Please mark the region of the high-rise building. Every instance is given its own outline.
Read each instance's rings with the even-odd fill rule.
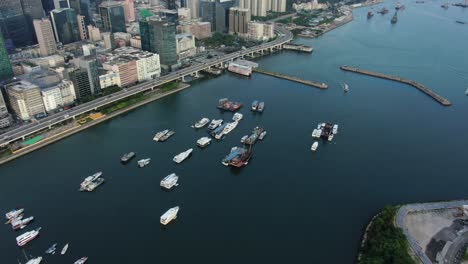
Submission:
[[[37,115],[46,113],[41,93],[41,89],[36,85],[24,80],[21,80],[16,82],[8,84],[6,87],[6,89],[11,107],[16,115],[23,120],[29,120],[33,118]]]
[[[186,0],[186,7],[190,9],[191,13],[191,18],[194,19],[198,18],[200,15],[200,0]]]
[[[248,38],[255,40],[266,40],[270,39],[274,37],[274,23],[252,21],[248,23]]]
[[[267,4],[269,0],[252,0],[252,2],[256,2],[257,12],[256,11],[256,16],[264,17],[267,16],[267,11],[269,11],[268,8],[268,4]]]
[[[35,19],[40,19],[44,17],[45,15],[42,5],[41,0],[21,0],[21,4],[23,9],[23,11],[26,16],[31,23]]]
[[[78,29],[79,29],[80,39],[83,41],[88,39],[88,34],[86,28],[85,17],[81,15],[77,15]]]
[[[84,19],[85,25],[89,25],[92,20],[92,14],[90,8],[90,0],[69,0],[69,4],[70,8],[73,8],[79,15],[84,16]]]
[[[67,44],[75,42],[80,41],[80,35],[78,22],[76,13],[74,9],[68,8],[63,8],[59,9],[55,9],[51,11],[50,15],[52,22],[56,39],[59,42],[63,44]]]
[[[70,80],[72,81],[74,86],[76,97],[78,101],[82,101],[85,100],[93,95],[91,91],[91,86],[89,80],[88,71],[85,69],[77,69],[69,73]]]
[[[0,90],[0,128],[4,128],[9,126],[12,124],[12,120],[7,108],[5,100],[4,100],[2,92]]]
[[[247,34],[248,32],[248,24],[250,21],[251,17],[249,9],[239,8],[232,7],[234,8],[230,8],[229,19],[229,33],[232,34],[238,33],[239,34]]]
[[[53,31],[51,21],[47,18],[44,18],[40,19],[35,19],[33,22],[34,27],[39,46],[39,48],[41,56],[48,56],[56,53],[57,49],[56,42]]]
[[[142,42],[142,49],[148,51],[159,54],[160,58],[160,63],[167,68],[169,68],[173,65],[177,64],[176,37],[175,39],[176,31],[176,26],[173,22],[168,22],[167,19],[155,16],[149,17],[145,20],[140,22],[140,30]]]
[[[200,14],[203,22],[209,22],[211,25],[211,30],[212,32],[216,31],[216,4],[215,0],[202,0],[200,3]]]
[[[172,10],[176,10],[177,8],[177,4],[176,6],[175,0],[167,0],[167,9]]]
[[[189,33],[193,35],[197,39],[203,39],[211,37],[211,24],[208,22],[184,22],[186,23],[182,23],[177,26],[177,33]]]
[[[106,2],[102,2],[99,8],[99,13],[100,13],[104,31],[109,31],[113,33],[118,32],[126,32],[125,17],[124,7],[121,2],[111,1]]]
[[[11,64],[8,55],[2,34],[0,32],[0,81],[6,80],[11,78],[14,76]]]
[[[99,76],[96,57],[94,56],[88,56],[84,57],[78,58],[78,64],[79,68],[80,68],[87,71],[88,76],[88,80],[90,87],[91,94],[97,94],[101,92],[100,84],[99,80]]]
[[[180,60],[188,58],[193,56],[196,55],[195,37],[191,34],[185,33],[181,33],[183,34],[177,34],[176,37],[177,47],[177,51],[178,59]]]
[[[270,8],[269,7],[268,11],[278,12],[283,13],[281,12],[286,12],[286,0],[268,0],[272,2],[271,3]]]
[[[87,27],[88,31],[89,39],[94,42],[99,41],[102,39],[101,34],[99,28],[92,25],[88,25]]]
[[[66,8],[70,8],[71,7],[70,4],[69,0],[54,0],[54,9]]]
[[[215,19],[216,23],[215,24],[215,31],[221,33],[227,33],[229,28],[229,9],[234,6],[234,1],[230,0],[224,0],[222,1],[218,0],[216,3],[216,12]]]
[[[0,28],[6,43],[8,43],[7,48],[12,51],[16,47],[21,47],[33,44],[33,34],[31,34],[31,27],[28,23],[27,18],[23,11],[22,5],[20,0],[0,0]]]
[[[115,41],[113,33],[109,32],[105,32],[101,34],[102,38],[104,42],[104,45],[105,49],[114,49],[115,47]]]

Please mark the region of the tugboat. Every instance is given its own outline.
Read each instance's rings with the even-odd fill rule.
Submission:
[[[374,15],[372,11],[369,11],[367,14],[367,18],[369,19],[373,17]]]
[[[180,206],[176,206],[176,207],[171,208],[163,214],[160,218],[160,222],[162,225],[166,225],[169,223],[173,220],[177,218],[177,215],[180,208],[178,207]]]
[[[391,20],[391,24],[396,24],[398,20],[397,16],[397,12],[395,12],[395,13]]]

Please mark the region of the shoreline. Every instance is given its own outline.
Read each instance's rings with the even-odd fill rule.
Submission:
[[[129,112],[135,109],[152,102],[181,91],[191,87],[191,85],[186,83],[181,83],[178,88],[164,93],[157,93],[152,95],[148,98],[142,101],[135,104],[122,109],[116,111],[101,118],[76,127],[75,128],[71,128],[58,134],[54,135],[26,148],[29,148],[22,151],[18,150],[14,153],[4,158],[0,159],[0,166],[6,163],[21,157],[42,148],[68,137],[85,130],[89,128],[102,123],[122,114]]]

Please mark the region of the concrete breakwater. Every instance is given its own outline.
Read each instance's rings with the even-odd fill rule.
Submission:
[[[328,85],[324,83],[321,83],[308,80],[304,80],[297,77],[288,76],[283,74],[272,72],[257,68],[253,68],[252,71],[267,75],[274,77],[291,81],[303,84],[321,89],[327,89]]]
[[[429,96],[439,103],[444,106],[451,106],[451,102],[447,99],[441,96],[430,89],[419,83],[415,81],[402,78],[398,77],[375,72],[373,72],[357,68],[348,66],[345,65],[340,67],[341,70],[352,72],[384,79],[395,81],[402,83],[407,84],[416,88],[422,92]]]

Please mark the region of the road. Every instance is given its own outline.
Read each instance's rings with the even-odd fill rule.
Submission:
[[[39,120],[35,123],[27,124],[6,132],[0,136],[0,146],[5,146],[12,142],[59,123],[94,110],[105,105],[115,102],[136,94],[153,89],[166,83],[185,77],[202,70],[234,59],[242,57],[251,53],[277,46],[288,42],[292,40],[293,36],[291,32],[281,27],[276,27],[275,30],[278,36],[275,40],[243,50],[232,53],[219,57],[214,58],[204,63],[197,63],[190,67],[178,70],[163,76],[158,79],[145,82],[120,91],[108,96],[99,98],[95,100],[77,106],[65,111],[51,115]]]

